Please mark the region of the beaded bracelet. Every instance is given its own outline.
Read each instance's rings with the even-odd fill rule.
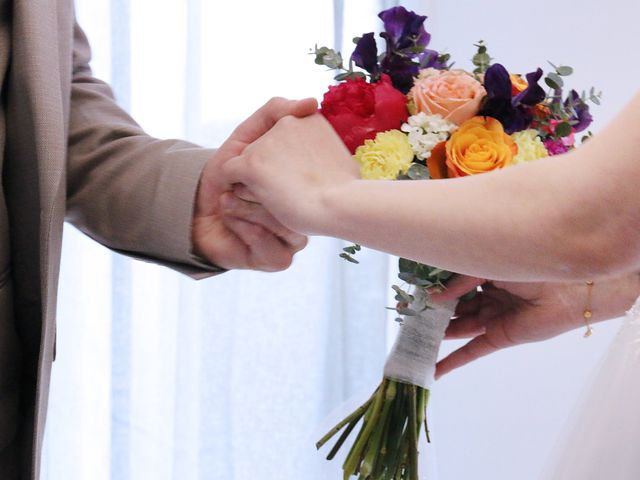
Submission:
[[[589,338],[593,333],[593,329],[591,325],[590,321],[593,315],[592,308],[592,293],[594,282],[592,281],[586,281],[587,291],[587,298],[584,310],[583,311],[583,318],[586,325],[586,330],[584,334],[584,338]]]

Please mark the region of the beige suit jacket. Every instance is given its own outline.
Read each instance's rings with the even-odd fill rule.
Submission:
[[[5,395],[0,390],[0,451],[20,456],[20,474],[0,472],[0,479],[38,479],[51,369],[54,358],[56,297],[63,226],[65,218],[91,237],[113,249],[136,256],[146,257],[198,276],[208,269],[192,258],[190,235],[194,198],[202,167],[212,152],[181,141],[152,139],[115,103],[109,87],[93,77],[89,67],[90,51],[86,38],[75,22],[72,0],[13,0],[11,61],[4,94],[7,125],[4,182],[10,238],[10,275],[12,279],[13,315],[20,344],[20,362],[7,352],[12,348],[5,338],[0,345],[0,372],[14,372],[1,378],[14,378],[16,394]]]

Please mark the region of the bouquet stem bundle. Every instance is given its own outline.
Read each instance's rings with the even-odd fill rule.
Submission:
[[[404,294],[411,302],[406,309],[400,331],[386,362],[382,382],[367,401],[325,435],[316,445],[319,449],[338,433],[342,432],[327,456],[327,460],[332,460],[356,427],[361,423],[360,429],[346,457],[343,467],[343,478],[347,480],[352,476],[358,476],[360,480],[418,480],[418,441],[423,428],[428,442],[429,436],[426,419],[426,410],[430,392],[428,388],[433,381],[438,352],[446,330],[455,307],[455,302],[434,305],[423,289],[417,288],[413,295]]]
[[[423,426],[428,441],[429,439],[426,418],[426,409],[430,390],[413,385],[385,378],[370,399],[326,434],[316,445],[318,450],[340,431],[344,430],[327,456],[328,461],[332,459],[361,420],[363,420],[361,429],[347,456],[343,466],[344,480],[354,475],[363,480],[418,480],[418,440]]]

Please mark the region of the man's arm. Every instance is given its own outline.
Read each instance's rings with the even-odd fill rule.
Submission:
[[[68,154],[67,220],[93,238],[111,248],[133,256],[151,259],[195,276],[201,276],[221,271],[215,264],[225,268],[253,268],[276,270],[287,266],[295,252],[304,245],[304,238],[286,231],[264,210],[253,211],[252,223],[236,219],[225,219],[216,209],[217,198],[228,186],[218,175],[218,165],[224,161],[218,151],[205,149],[180,140],[158,140],[147,135],[135,121],[115,103],[110,87],[93,77],[89,64],[91,53],[85,34],[76,25]],[[207,262],[201,260],[193,254],[194,233],[193,226],[197,199],[201,202],[212,201],[213,210],[209,209],[207,238],[196,242],[200,247],[198,252]],[[254,128],[253,133],[259,135],[279,118],[279,109],[265,108],[255,121],[263,128]],[[266,244],[272,245],[273,254],[259,251]],[[289,104],[279,107],[283,114],[290,114]],[[199,193],[201,184],[205,186],[206,197]],[[211,184],[219,185],[220,191],[210,188]],[[208,182],[201,179],[204,170]]]

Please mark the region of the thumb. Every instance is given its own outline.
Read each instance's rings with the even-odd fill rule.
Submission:
[[[313,98],[309,98],[301,100],[291,100],[277,97],[270,100],[236,128],[228,140],[249,144],[254,142],[266,133],[282,118],[286,116],[290,116],[303,117],[308,116],[316,112],[318,107],[317,101]]]

